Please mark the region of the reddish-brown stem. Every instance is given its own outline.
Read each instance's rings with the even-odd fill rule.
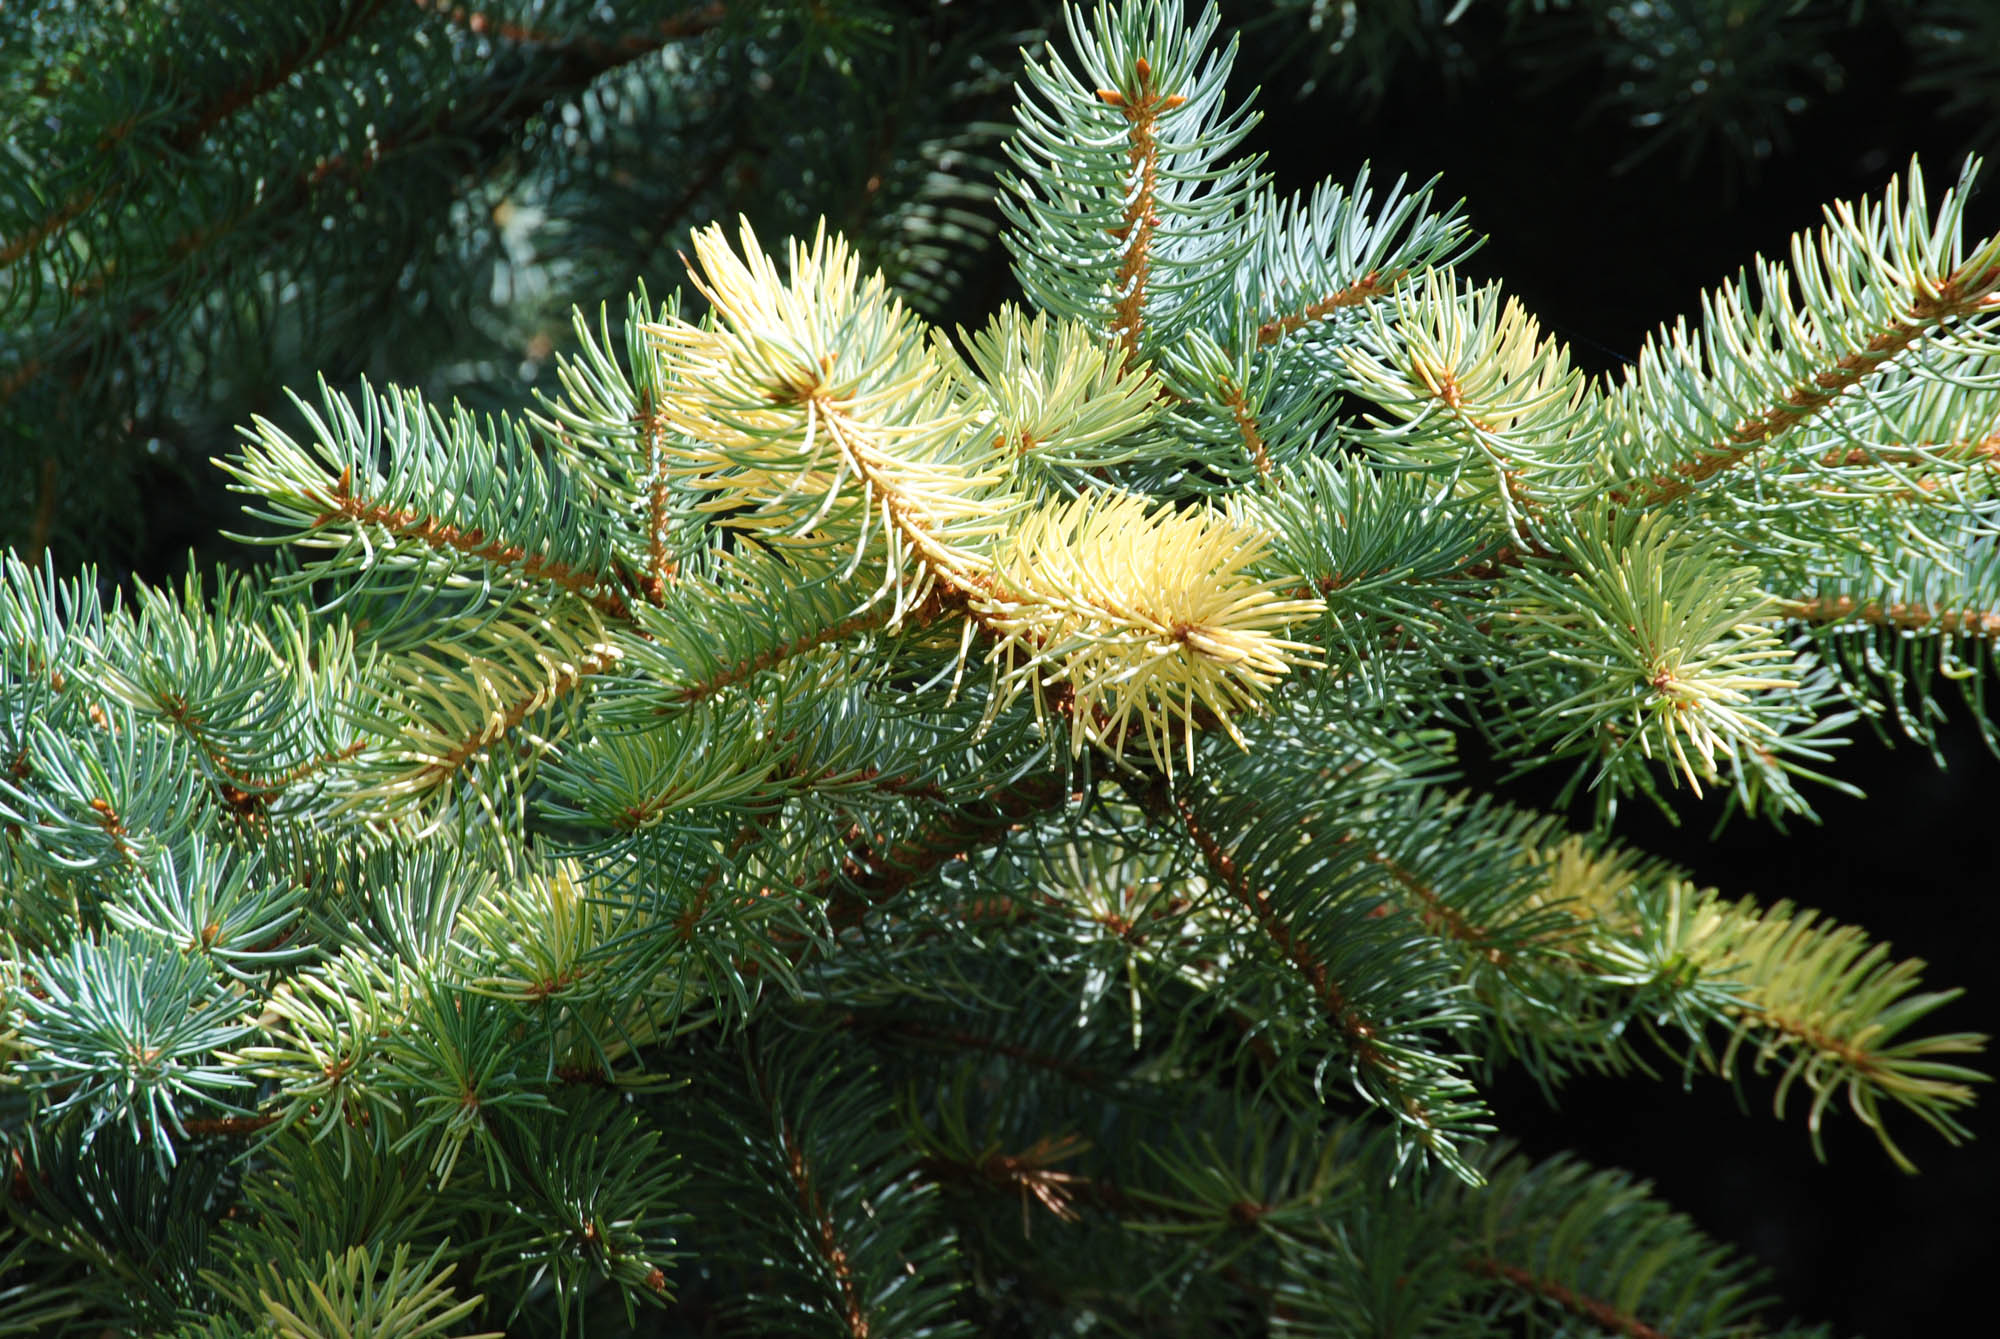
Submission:
[[[1296,311],[1264,321],[1257,329],[1257,341],[1260,347],[1269,346],[1298,330],[1314,323],[1339,310],[1359,306],[1387,292],[1407,276],[1407,271],[1398,270],[1387,273],[1372,270],[1353,283],[1334,291]]]
[[[1270,891],[1259,886],[1198,818],[1186,797],[1172,797],[1158,784],[1140,794],[1142,805],[1158,819],[1181,827],[1194,843],[1212,880],[1248,911],[1261,931],[1309,984],[1318,1003],[1344,1035],[1359,1064],[1387,1077],[1388,1063],[1373,1041],[1377,1027],[1350,1002],[1315,950],[1293,930],[1288,920],[1277,911]]]
[[[822,646],[829,645],[886,625],[893,611],[879,603],[876,608],[848,617],[769,648],[745,659],[723,667],[709,677],[687,684],[669,694],[671,705],[655,708],[655,714],[665,714],[743,682],[783,662]]]
[[[1708,479],[1746,462],[1768,442],[1817,414],[1847,390],[1949,320],[1996,308],[1992,287],[2000,272],[1991,272],[1954,275],[1938,286],[1937,297],[1915,299],[1862,348],[1834,360],[1828,368],[1789,388],[1778,403],[1738,423],[1722,441],[1703,447],[1696,456],[1675,463],[1669,471],[1623,485],[1606,495],[1618,506],[1658,507],[1682,499]]]
[[[746,849],[759,833],[759,826],[754,822],[747,822],[741,826],[728,848],[726,857],[717,859],[706,876],[693,892],[682,910],[674,919],[675,932],[683,943],[691,942],[699,923],[712,904],[715,892],[729,866],[729,861]]]
[[[1247,454],[1253,463],[1261,479],[1269,479],[1272,470],[1268,454],[1254,415],[1250,410],[1243,392],[1226,376],[1217,383],[1221,401],[1230,411]]]
[[[182,1127],[190,1136],[245,1136],[259,1132],[275,1123],[278,1117],[271,1115],[251,1115],[188,1119],[182,1123]]]
[[[1075,1222],[1080,1216],[1072,1202],[1079,1193],[1088,1195],[1092,1184],[1081,1174],[1058,1171],[1053,1165],[1077,1155],[1085,1145],[1074,1134],[1052,1139],[1045,1137],[1018,1154],[991,1151],[973,1162],[934,1154],[919,1160],[919,1167],[929,1178],[1017,1193],[1022,1198],[1025,1224],[1026,1203],[1031,1198],[1064,1222]]]
[[[507,707],[497,720],[489,715],[479,731],[461,740],[445,755],[425,763],[418,774],[430,783],[440,782],[460,771],[474,755],[515,731],[529,715],[577,689],[588,676],[604,673],[616,663],[616,655],[607,654],[581,656],[576,664],[559,666],[549,683]]]
[[[1100,99],[1121,111],[1129,123],[1127,203],[1121,225],[1112,232],[1123,248],[1117,275],[1112,335],[1123,345],[1125,367],[1136,362],[1143,324],[1152,237],[1158,225],[1157,196],[1158,146],[1155,129],[1160,115],[1184,104],[1183,96],[1163,94],[1153,87],[1153,74],[1149,63],[1141,57],[1135,62],[1136,96],[1129,98],[1114,90],[1098,90]]]
[[[413,540],[437,550],[452,550],[492,564],[516,569],[528,578],[548,581],[571,592],[605,614],[625,621],[632,617],[628,604],[612,587],[612,582],[598,574],[580,571],[547,556],[497,538],[489,539],[480,528],[465,529],[412,509],[394,509],[355,495],[350,472],[344,470],[332,496],[314,498],[326,510],[314,520],[317,527],[343,519],[384,529],[394,538]]]
[[[1503,1281],[1516,1288],[1552,1302],[1572,1315],[1586,1320],[1607,1332],[1629,1339],[1669,1339],[1664,1332],[1600,1299],[1581,1294],[1563,1285],[1488,1256],[1472,1256],[1465,1259],[1464,1265],[1470,1272]]]
[[[1874,450],[1858,447],[1828,450],[1819,457],[1818,463],[1825,468],[1885,466],[1903,468],[1919,468],[1937,461],[1983,460],[1990,466],[2000,468],[2000,430],[1982,437],[1908,447]]]
[[[656,606],[663,605],[667,586],[677,578],[678,568],[668,555],[667,544],[670,492],[665,466],[664,439],[666,428],[664,417],[656,411],[650,390],[641,390],[636,417],[637,424],[645,442],[648,465],[647,541],[648,545],[647,569],[640,586],[649,602]]]
[[[1409,897],[1409,910],[1429,932],[1441,938],[1456,941],[1484,954],[1489,962],[1504,967],[1510,959],[1504,951],[1494,946],[1492,933],[1467,919],[1462,912],[1448,904],[1431,885],[1384,852],[1374,850],[1369,855]]]
[[[120,817],[108,800],[98,797],[90,800],[87,806],[93,811],[98,825],[110,839],[113,847],[127,864],[136,863],[136,856],[128,840],[128,832]]]
[[[906,837],[877,846],[868,844],[859,831],[851,832],[848,852],[807,891],[829,898],[828,916],[836,931],[859,924],[873,908],[886,903],[922,876],[977,849],[998,842],[1028,820],[1068,802],[1070,794],[1056,777],[1028,777],[1000,791],[978,810],[962,808],[941,812]]]
[[[342,748],[317,755],[300,763],[281,776],[263,784],[265,789],[276,790],[290,786],[324,768],[356,756],[366,748],[366,741],[357,739]]]
[[[840,1242],[836,1224],[827,1208],[789,1118],[780,1112],[778,1116],[778,1132],[785,1169],[791,1181],[796,1200],[809,1225],[815,1247],[830,1269],[840,1293],[842,1318],[852,1339],[868,1339],[870,1325],[852,1276],[852,1269],[847,1252]],[[768,1104],[774,1101],[759,1077],[759,1093]]]
[[[1789,617],[1805,622],[1822,624],[1857,621],[1880,627],[1971,636],[1992,640],[2000,639],[2000,611],[1971,608],[1943,608],[1908,602],[1881,603],[1860,601],[1845,595],[1785,602],[1783,609]]]

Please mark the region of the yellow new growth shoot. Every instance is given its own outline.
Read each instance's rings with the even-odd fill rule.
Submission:
[[[1151,510],[1143,497],[1097,495],[1042,508],[1027,517],[996,560],[994,592],[974,602],[974,614],[1000,637],[992,653],[1008,691],[1031,686],[1039,713],[1054,689],[1067,698],[1073,752],[1090,739],[1118,754],[1136,718],[1155,762],[1171,771],[1173,738],[1178,728],[1192,767],[1193,731],[1217,723],[1241,744],[1234,716],[1257,708],[1263,693],[1293,666],[1313,663],[1313,648],[1277,635],[1286,624],[1321,611],[1320,600],[1285,597],[1273,581],[1252,575],[1268,541],[1210,510]]]
[[[1069,715],[1072,750],[1091,740],[1117,754],[1136,724],[1155,760],[1170,770],[1173,738],[1182,736],[1191,766],[1194,729],[1217,723],[1241,744],[1235,720],[1293,665],[1311,663],[1312,647],[1280,637],[1283,625],[1322,609],[1318,599],[1287,598],[1254,568],[1268,541],[1208,509],[1180,513],[1136,497],[1099,493],[1062,504],[1010,490],[1011,462],[990,440],[996,419],[1018,434],[1030,420],[1012,418],[1030,387],[990,386],[976,378],[889,294],[879,273],[862,282],[852,250],[822,230],[810,247],[792,243],[786,278],[744,227],[740,257],[713,227],[696,233],[697,282],[713,311],[701,325],[675,320],[650,327],[667,382],[660,409],[679,436],[671,468],[685,482],[712,495],[703,505],[776,545],[832,546],[887,563],[881,593],[895,593],[894,624],[936,590],[961,602],[974,631],[995,639],[996,710],[1028,687],[1042,715],[1053,705]],[[1150,398],[1086,376],[1056,397],[1073,422],[1034,425],[1095,447],[1156,417]],[[990,377],[996,348],[1023,336],[1018,315],[975,346]],[[1058,366],[1075,372],[1086,350],[1062,348]],[[1044,326],[1027,331],[1039,346],[1051,338]]]
[[[1012,501],[996,491],[1005,471],[972,437],[973,416],[956,391],[951,365],[934,347],[924,326],[889,295],[880,273],[860,282],[857,260],[846,243],[821,231],[810,247],[791,242],[787,280],[744,224],[740,258],[715,226],[696,232],[693,281],[711,303],[712,315],[700,325],[674,320],[649,327],[667,375],[661,413],[680,435],[671,467],[684,481],[713,494],[705,509],[730,513],[730,525],[757,530],[764,542],[850,545],[856,566],[870,553],[887,558],[884,588],[896,591],[898,617],[920,602],[938,580],[958,585],[986,570],[976,544],[998,532]]]

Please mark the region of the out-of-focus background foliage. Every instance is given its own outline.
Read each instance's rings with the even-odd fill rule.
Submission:
[[[372,378],[492,410],[525,406],[572,341],[570,309],[617,311],[636,283],[669,292],[691,227],[742,213],[769,242],[828,220],[934,319],[974,325],[1014,290],[995,232],[991,182],[1021,47],[1060,20],[1047,0],[237,0],[4,0],[0,29],[0,540],[69,568],[89,558],[113,581],[236,556],[220,531],[245,525],[209,461],[256,415],[287,419],[286,389]],[[1696,312],[1699,292],[1817,221],[1822,203],[1878,190],[1914,154],[1947,181],[1966,152],[2000,145],[2000,2],[1980,0],[1242,0],[1222,7],[1262,85],[1256,146],[1284,190],[1356,170],[1441,177],[1490,240],[1469,268],[1503,280],[1593,367],[1614,373],[1657,323]],[[1570,1087],[1550,1114],[1539,1092],[1501,1080],[1502,1122],[1541,1142],[1650,1175],[1706,1228],[1763,1256],[1800,1312],[1876,1336],[1945,1333],[1954,1291],[1991,1249],[1985,1216],[2000,1198],[2000,1131],[1969,1150],[1932,1149],[1924,1178],[1903,1179],[1852,1128],[1832,1131],[1830,1166],[1809,1163],[1791,1126],[1730,1111],[1728,1097],[1598,1079]],[[1780,838],[1740,824],[1711,841],[1703,813],[1676,835],[1636,810],[1620,825],[1728,890],[1795,896],[1894,941],[1945,942],[1931,979],[1979,984],[2000,939],[1988,812],[2000,771],[1966,728],[1947,737],[1948,772],[1914,751],[1855,747],[1841,769],[1871,792],[1866,804],[1825,797],[1825,825]],[[1954,1004],[1947,1026],[1994,1029],[1991,992]],[[1999,191],[1970,211],[1975,232],[2000,230]]]

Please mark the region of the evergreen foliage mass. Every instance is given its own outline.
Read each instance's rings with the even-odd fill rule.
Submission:
[[[0,513],[0,543],[158,576],[192,543],[223,557],[210,535],[230,514],[208,464],[253,414],[284,415],[284,387],[375,376],[490,409],[518,406],[552,375],[573,307],[623,301],[633,274],[671,275],[688,224],[746,213],[774,237],[805,232],[825,215],[922,309],[943,303],[991,238],[990,182],[1017,50],[1048,19],[1048,0],[943,7],[924,0],[617,0],[541,0],[474,6],[450,0],[245,0],[206,6],[168,0],[37,0],[0,6],[0,437],[0,490],[21,502]],[[168,496],[186,519],[141,505]]]
[[[1027,300],[968,331],[930,324],[922,264],[881,272],[830,224],[769,245],[751,223],[696,233],[687,293],[584,308],[545,393],[499,410],[412,388],[302,388],[290,414],[259,417],[220,460],[270,561],[104,601],[94,578],[10,555],[0,576],[0,853],[8,895],[0,987],[8,1191],[0,1260],[0,1333],[460,1335],[634,1329],[666,1334],[1810,1335],[1770,1318],[1753,1270],[1621,1174],[1510,1151],[1481,1093],[1510,1064],[1554,1090],[1579,1071],[1653,1071],[1759,1084],[1807,1127],[1858,1121],[1899,1166],[1962,1136],[1984,1038],[1926,1027],[1949,998],[1857,928],[1706,887],[1607,833],[1618,807],[1720,794],[1744,822],[1806,818],[1856,729],[1930,738],[1940,691],[1959,691],[1990,732],[1982,685],[2000,613],[1993,524],[2000,473],[2000,242],[1961,227],[1976,162],[1937,192],[1916,165],[1663,328],[1622,376],[1588,377],[1517,302],[1455,268],[1479,239],[1434,188],[1359,178],[1281,200],[1240,143],[1251,121],[1215,11],[1128,0],[1068,13],[1066,34],[1027,62],[999,186],[1003,241]],[[110,320],[68,288],[145,283],[113,229],[1,293],[27,348]],[[92,216],[93,191],[161,191],[215,106],[164,114],[117,173],[47,186],[51,232],[9,236],[14,261]],[[1462,782],[1471,746],[1592,796],[1597,823],[1579,829]],[[208,301],[171,280],[152,311],[199,324],[287,306]],[[313,51],[337,49],[353,6],[295,29]],[[101,368],[79,369],[163,394],[157,368]]]

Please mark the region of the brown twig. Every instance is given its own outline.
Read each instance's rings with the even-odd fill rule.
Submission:
[[[1552,1280],[1540,1277],[1525,1269],[1481,1255],[1464,1258],[1464,1266],[1469,1272],[1502,1281],[1518,1289],[1553,1302],[1564,1310],[1624,1339],[1670,1339],[1664,1332],[1600,1299],[1578,1293]]]
[[[1358,306],[1383,295],[1407,277],[1408,271],[1397,270],[1386,273],[1371,270],[1355,282],[1332,292],[1294,312],[1267,319],[1257,329],[1257,342],[1260,347],[1268,347],[1292,333],[1342,309]]]
[[[1141,805],[1160,822],[1183,828],[1198,849],[1211,880],[1248,911],[1260,930],[1309,984],[1318,1002],[1346,1038],[1357,1062],[1395,1085],[1392,1067],[1373,1041],[1378,1027],[1354,1006],[1318,954],[1276,909],[1270,891],[1260,887],[1199,819],[1187,798],[1170,796],[1161,782],[1138,790]]]
[[[1821,624],[1857,621],[1880,627],[1972,636],[2000,641],[2000,611],[1971,608],[1943,608],[1908,602],[1865,602],[1843,595],[1783,602],[1782,607],[1787,616],[1800,621]]]
[[[1038,776],[1023,779],[1000,791],[978,809],[963,807],[939,813],[911,834],[879,846],[868,844],[859,831],[851,832],[849,849],[808,891],[829,899],[829,919],[836,930],[859,925],[870,911],[892,899],[920,877],[979,848],[997,843],[1030,819],[1070,801],[1071,795],[1058,777]]]
[[[353,491],[351,469],[344,469],[331,497],[314,498],[325,510],[313,523],[319,527],[340,519],[379,527],[398,539],[414,540],[437,550],[452,550],[496,565],[515,568],[528,578],[548,581],[571,592],[605,614],[624,621],[631,618],[630,607],[605,576],[578,570],[550,557],[497,538],[489,539],[481,528],[464,529],[413,509],[394,509],[358,495]]]
[[[550,680],[496,714],[487,714],[479,731],[460,739],[447,753],[425,763],[416,773],[427,785],[442,782],[462,769],[473,756],[514,732],[530,715],[578,688],[588,676],[604,673],[617,663],[615,653],[580,656],[576,663],[557,666]]]
[[[1766,444],[1819,413],[1850,388],[1950,320],[2000,308],[1993,291],[2000,269],[1978,274],[1953,274],[1937,286],[1937,296],[1914,299],[1862,348],[1833,360],[1829,367],[1790,387],[1776,404],[1738,423],[1721,441],[1702,447],[1694,457],[1676,462],[1669,471],[1610,490],[1606,497],[1618,506],[1660,507],[1685,497],[1706,480],[1746,462]]]
[[[667,554],[667,528],[671,518],[669,481],[665,468],[664,440],[666,429],[665,419],[655,409],[650,389],[642,389],[634,417],[645,445],[648,475],[647,504],[647,569],[639,584],[649,602],[657,607],[664,603],[667,588],[678,576],[678,566]]]
[[[1222,403],[1230,411],[1247,454],[1254,465],[1260,478],[1268,481],[1271,475],[1271,467],[1266,446],[1254,415],[1250,410],[1244,393],[1229,377],[1223,377],[1218,382],[1218,390]]]
[[[1135,60],[1136,97],[1130,98],[1115,90],[1099,89],[1098,98],[1123,113],[1129,124],[1127,203],[1122,224],[1113,231],[1123,250],[1117,274],[1112,334],[1124,347],[1124,365],[1128,368],[1138,359],[1138,346],[1143,327],[1152,238],[1159,221],[1156,213],[1158,157],[1156,126],[1161,114],[1184,105],[1185,97],[1156,91],[1149,62],[1142,57]]]
[[[823,628],[805,633],[739,661],[723,666],[712,675],[685,685],[668,695],[671,704],[655,708],[655,714],[665,714],[748,680],[758,674],[788,660],[823,646],[829,645],[886,625],[893,611],[882,602],[874,608],[836,621]]]
[[[871,1327],[853,1278],[850,1258],[840,1239],[837,1226],[825,1204],[814,1175],[788,1115],[774,1109],[785,1170],[792,1183],[795,1198],[809,1225],[812,1242],[832,1273],[840,1293],[842,1318],[851,1339],[868,1339]],[[759,1073],[758,1084],[760,1098],[775,1109],[776,1102]]]

